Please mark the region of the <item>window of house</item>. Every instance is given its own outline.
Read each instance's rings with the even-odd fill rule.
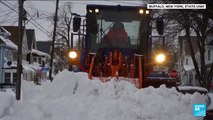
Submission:
[[[5,83],[10,83],[11,77],[11,73],[5,73]]]
[[[211,50],[208,50],[207,53],[207,60],[210,61],[211,59]]]
[[[13,83],[16,83],[17,77],[17,73],[13,73]]]
[[[191,72],[189,75],[189,85],[192,85],[193,75]]]
[[[40,58],[38,58],[38,63],[41,64],[42,63],[42,59]]]
[[[37,58],[35,56],[33,59],[33,62],[37,62]]]
[[[207,45],[212,39],[213,41],[213,36],[207,36]]]
[[[188,59],[186,59],[186,65],[188,65]]]
[[[181,62],[181,67],[183,65],[184,61],[182,59]]]

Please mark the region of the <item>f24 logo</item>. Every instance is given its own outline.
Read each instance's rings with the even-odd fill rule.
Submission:
[[[206,104],[194,104],[193,107],[193,115],[196,116],[200,117],[201,116],[206,116]]]

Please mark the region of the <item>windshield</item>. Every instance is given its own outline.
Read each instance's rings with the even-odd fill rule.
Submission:
[[[91,35],[91,38],[93,42],[91,48],[94,49],[98,47],[99,48],[122,48],[133,49],[137,49],[140,44],[140,28],[144,26],[141,25],[141,14],[135,13],[135,11],[122,11],[116,10],[118,11],[112,10],[107,10],[105,11],[101,11],[100,14],[96,14],[96,15],[98,26],[99,31],[97,35]]]
[[[135,21],[127,22],[121,21],[121,23],[122,23],[124,27],[124,31],[126,32],[130,45],[138,45],[139,43],[139,31],[140,21]],[[98,42],[96,43],[101,43],[105,35],[106,35],[113,29],[113,25],[116,24],[116,21],[110,21],[102,20],[98,20],[99,27],[101,28],[101,31],[99,32],[98,37],[96,41]],[[104,39],[107,40],[109,39],[111,42],[110,38],[106,39],[108,38]]]

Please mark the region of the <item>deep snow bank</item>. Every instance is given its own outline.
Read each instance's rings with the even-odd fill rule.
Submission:
[[[128,82],[122,80],[118,82],[115,77],[109,82],[103,83],[95,79],[90,81],[87,77],[87,74],[83,73],[74,73],[67,71],[63,71],[56,76],[52,84],[47,84],[43,91],[46,94],[43,94],[42,99],[50,99],[46,101],[50,101],[53,100],[50,107],[48,103],[43,103],[44,108],[48,108],[55,109],[51,114],[57,117],[59,112],[62,116],[58,116],[65,119],[78,120],[131,120],[139,120],[137,119],[146,120],[194,120],[192,109],[192,105],[195,103],[205,103],[205,97],[197,93],[193,95],[186,94],[186,95],[177,92],[175,88],[169,89],[163,85],[159,88],[156,89],[152,87],[147,88],[143,89],[138,89]]]
[[[8,114],[9,111],[8,111],[10,107],[14,104],[15,100],[14,96],[10,94],[3,92],[0,91],[0,118]],[[8,92],[10,93],[13,91]]]
[[[40,87],[24,82],[23,89],[23,100],[14,104],[9,110],[9,114],[1,118],[0,116],[0,120],[191,120],[202,119],[193,117],[192,109],[193,103],[205,103],[205,96],[196,93],[192,95],[187,94],[185,95],[177,92],[175,88],[169,89],[163,85],[159,88],[156,89],[152,87],[142,89],[138,89],[128,82],[121,80],[116,80],[116,78],[112,78],[110,82],[103,83],[96,79],[92,80],[89,80],[86,73],[73,73],[65,70],[54,77],[53,83],[46,82]]]

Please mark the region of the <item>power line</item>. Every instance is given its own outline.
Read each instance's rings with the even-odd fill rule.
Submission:
[[[37,18],[34,18],[34,20],[45,19],[52,17],[48,14],[54,14],[52,13],[40,10],[32,6],[34,5],[30,4],[31,1],[27,1],[29,2],[25,2],[29,5],[25,7],[27,7],[30,8],[33,13],[33,14],[33,18],[36,14]],[[27,10],[28,12],[29,14],[29,10]],[[30,18],[31,20],[32,18],[32,17]]]
[[[0,12],[3,13],[10,11],[12,9],[3,9],[5,10],[1,9]]]
[[[27,0],[25,3],[29,6],[24,6],[30,8],[35,11],[37,11],[35,13],[38,11],[49,14],[50,12],[40,10],[34,7],[33,6],[31,2],[33,1],[29,1]],[[7,4],[14,5],[8,1],[5,2],[9,3]]]
[[[29,5],[25,7],[27,7],[34,11],[36,11],[35,13],[37,13],[37,11],[41,12],[44,14],[48,14],[46,15],[50,14],[54,14],[53,13],[46,11],[41,10],[36,8],[32,6],[32,2],[31,4],[28,3],[32,1],[27,1],[29,2],[25,2]]]
[[[2,18],[8,16],[9,18],[8,13],[7,11],[7,13],[0,16],[0,18],[4,19]],[[1,11],[0,10],[0,12],[1,12]],[[10,12],[10,11],[9,10],[9,12]],[[11,15],[11,14],[10,13],[10,15]],[[16,16],[17,16],[17,15],[16,14]]]
[[[48,36],[51,36],[51,33],[44,28],[42,26],[34,20],[34,22],[36,22],[37,24],[36,26],[32,21],[28,21],[33,25],[35,26],[33,27],[35,27],[40,30],[45,34]],[[9,8],[17,13],[19,12],[17,11],[16,10],[12,8],[8,5],[2,1],[0,1],[1,3]],[[37,27],[38,24],[39,27]],[[30,17],[29,13],[28,14]],[[40,27],[42,28],[39,28]]]
[[[29,2],[26,2],[26,3],[31,9],[32,10],[36,13],[37,13],[37,9],[36,11],[32,4],[30,0]]]
[[[51,33],[48,31],[36,21],[34,21],[36,20],[32,18],[35,16],[31,16],[28,12],[26,13],[30,16],[30,20],[32,20],[41,28],[46,31],[47,35],[50,36],[51,36]],[[36,13],[37,15],[37,10],[39,9],[34,9],[36,8],[32,7],[32,5],[28,4],[31,9],[36,11],[35,15]],[[33,24],[33,23],[32,22],[32,24]],[[34,26],[35,26],[35,25],[34,24]]]
[[[35,13],[34,11],[34,15],[36,13],[37,14],[37,10],[39,12],[43,12],[38,14],[40,15],[38,16],[42,16],[44,17],[39,17],[36,19],[34,20],[40,19],[44,19],[52,17],[48,15],[51,13],[52,14],[51,12],[43,11],[38,9],[34,7],[31,6],[33,5],[27,4],[30,5],[25,7],[31,8],[31,9],[36,11]],[[16,12],[18,11],[14,10],[14,8],[12,8],[6,4],[4,2],[0,1],[2,3],[9,8],[11,9],[9,10],[12,10]],[[7,1],[6,0],[7,3],[13,6],[15,6],[15,5]],[[1,13],[3,13],[7,11],[10,11],[8,10],[1,10]],[[3,14],[5,15],[1,15],[0,17],[6,16],[8,15]],[[32,1],[29,1],[25,3],[31,2]]]
[[[0,23],[3,24],[6,20],[7,22],[7,20],[13,12],[11,9],[8,13],[4,14],[4,18],[2,19]],[[13,5],[14,8],[13,9],[17,8],[16,7],[16,5]]]
[[[10,10],[7,11],[10,11],[5,14],[1,16],[5,16],[4,17],[1,21],[0,23],[2,23],[0,24],[4,23],[12,12],[11,8],[12,9],[14,9],[16,6],[17,5],[13,5],[14,8],[10,7]],[[5,3],[1,1],[0,2],[5,5]]]

